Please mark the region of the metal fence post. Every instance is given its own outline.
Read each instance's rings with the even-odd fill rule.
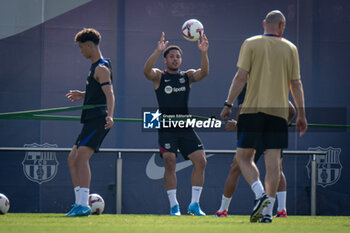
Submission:
[[[116,166],[117,170],[116,168],[116,214],[121,214],[122,212],[122,159],[121,152],[118,152],[118,156]]]
[[[317,179],[316,158],[316,154],[314,154],[312,155],[311,172],[311,207],[311,216],[315,216],[316,214],[316,185]]]

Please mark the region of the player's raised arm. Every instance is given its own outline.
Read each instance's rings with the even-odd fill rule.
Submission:
[[[155,68],[153,68],[155,64],[157,59],[162,52],[166,47],[168,43],[168,41],[165,41],[165,34],[163,31],[162,34],[157,46],[156,50],[153,52],[146,62],[144,66],[144,75],[145,75],[147,79],[154,81],[160,79],[161,74],[160,76],[161,71],[159,69]]]
[[[204,33],[198,41],[198,47],[201,52],[201,68],[193,71],[194,70],[190,70],[189,73],[189,77],[191,82],[197,82],[201,80],[208,75],[209,71],[209,60],[207,52],[209,47],[209,42],[205,34]]]

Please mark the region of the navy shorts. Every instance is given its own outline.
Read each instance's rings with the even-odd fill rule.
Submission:
[[[255,149],[264,148],[264,150],[269,149],[282,149],[288,147],[288,125],[286,120],[282,118],[262,113],[257,113],[255,114],[241,114],[238,119],[237,128],[237,139],[238,137],[237,146],[239,148],[253,148]]]
[[[105,117],[98,117],[100,118],[91,119],[84,122],[83,127],[75,143],[75,144],[78,148],[81,146],[86,146],[92,148],[97,153],[99,149],[103,140],[109,131],[109,129],[105,131],[104,127],[106,123]]]
[[[203,145],[200,139],[193,129],[188,131],[178,131],[168,132],[158,131],[158,140],[161,157],[164,152],[171,152],[176,154],[177,156],[177,150],[179,149],[184,158],[184,159],[189,160],[188,155],[198,150],[203,150]]]

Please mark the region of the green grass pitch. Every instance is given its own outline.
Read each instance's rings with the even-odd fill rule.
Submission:
[[[274,218],[272,224],[252,223],[249,222],[249,216],[230,216],[226,218],[215,218],[211,216],[200,217],[196,216],[183,215],[179,217],[174,217],[166,215],[117,215],[107,214],[96,216],[68,218],[61,214],[41,214],[19,213],[9,213],[5,215],[0,215],[0,233],[85,233],[98,233],[121,232],[125,233],[132,232],[153,233],[158,232],[165,233],[169,233],[173,232],[182,233],[188,232],[195,233],[219,232],[224,233],[228,232],[243,233],[262,233],[266,232],[271,233],[299,233],[303,232],[308,233],[312,232],[319,233],[330,233],[350,232],[350,218],[347,216],[331,216],[318,216],[314,217],[308,216],[289,216],[286,218]]]

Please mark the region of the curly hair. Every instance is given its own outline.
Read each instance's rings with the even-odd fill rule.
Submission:
[[[92,28],[84,28],[84,29],[77,33],[75,37],[75,42],[79,42],[83,43],[89,41],[93,42],[96,45],[98,45],[101,39],[101,37],[100,33],[96,30]]]

